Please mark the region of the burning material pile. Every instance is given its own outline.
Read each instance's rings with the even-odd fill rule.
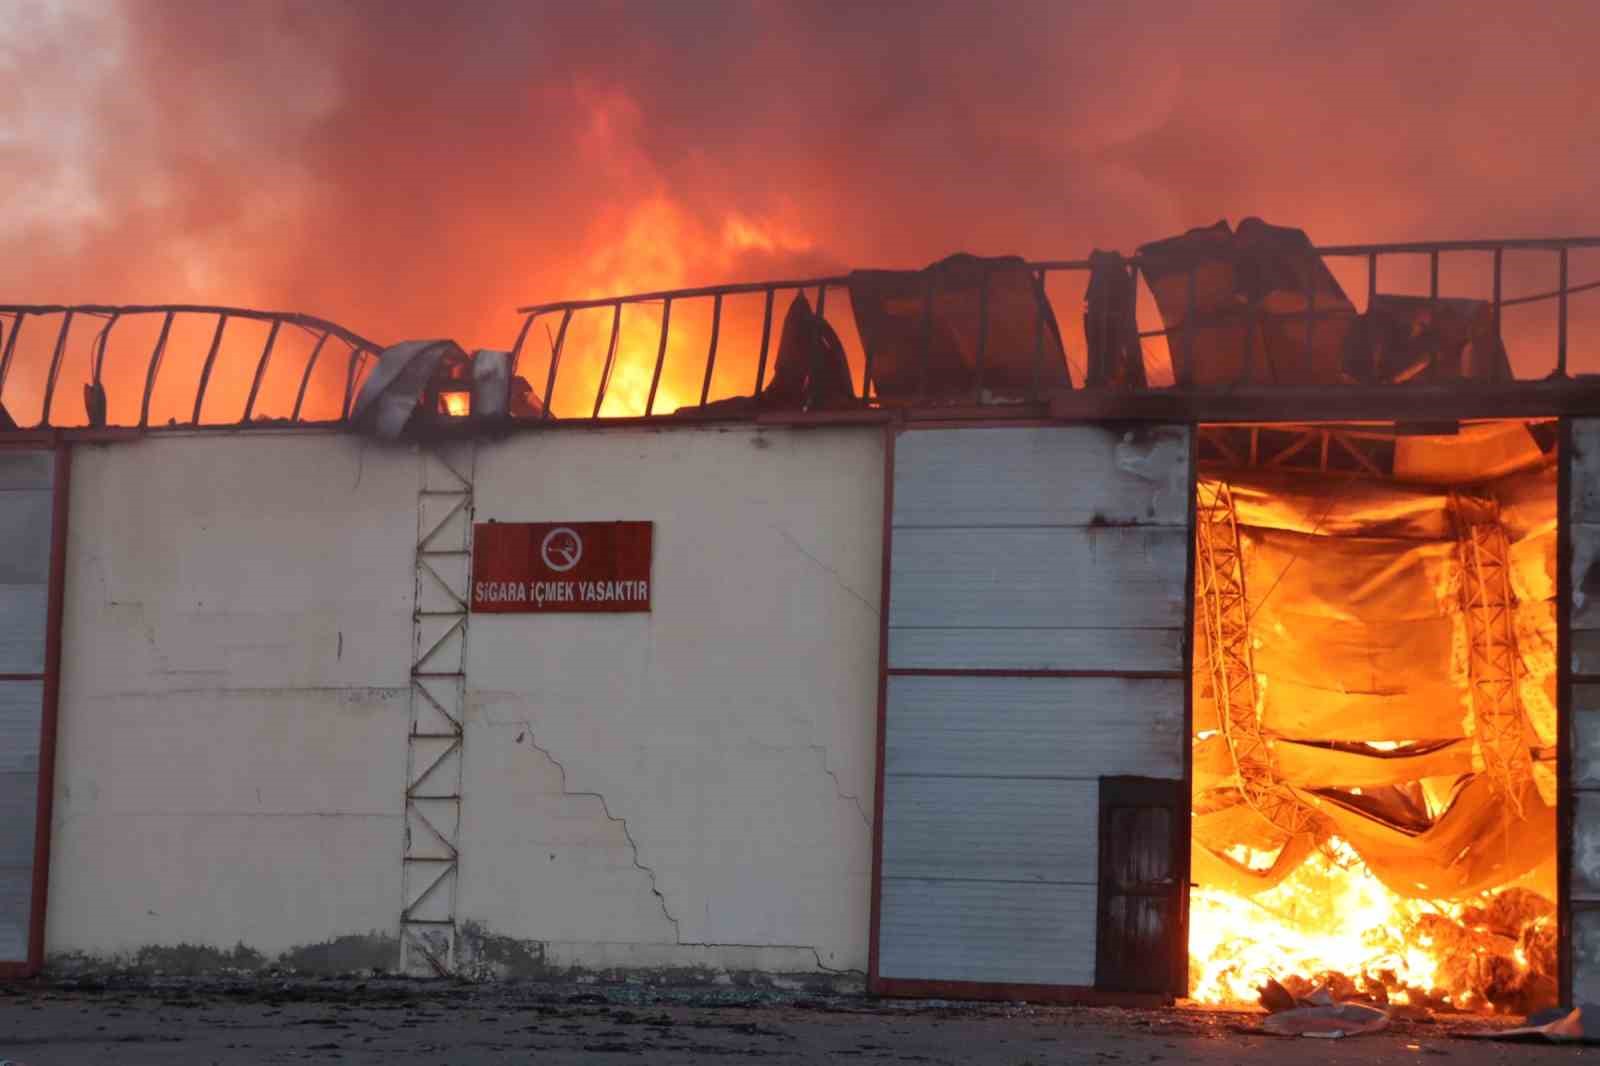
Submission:
[[[1557,945],[1554,905],[1538,893],[1518,887],[1483,893],[1471,902],[1405,899],[1388,890],[1344,843],[1335,839],[1273,888],[1252,898],[1215,888],[1199,888],[1191,897],[1190,984],[1195,1001],[1220,1005],[1255,1003],[1273,980],[1295,1001],[1306,1001],[1323,988],[1335,999],[1426,1010],[1526,1014],[1556,1001]]]
[[[1395,480],[1342,480],[1235,469],[1200,479],[1197,510],[1193,869],[1198,886],[1191,898],[1191,994],[1202,1003],[1254,1003],[1264,983],[1276,979],[1291,1002],[1321,988],[1335,999],[1475,1012],[1529,1013],[1556,998],[1555,831],[1555,470],[1524,426],[1505,424],[1396,443]],[[1528,453],[1510,469],[1496,458],[1511,445]]]

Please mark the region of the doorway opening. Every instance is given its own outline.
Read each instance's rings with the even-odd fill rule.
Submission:
[[[1550,420],[1425,425],[1207,425],[1197,437],[1192,727],[1193,763],[1189,986],[1193,1000],[1215,1004],[1254,1003],[1269,980],[1301,999],[1324,987],[1336,997],[1437,1011],[1524,1013],[1556,1003],[1558,991],[1557,854],[1557,424]]]

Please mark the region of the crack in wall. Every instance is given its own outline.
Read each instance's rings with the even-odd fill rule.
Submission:
[[[639,847],[628,826],[626,819],[613,815],[603,794],[591,791],[574,791],[569,788],[566,767],[550,750],[540,745],[535,738],[535,731],[531,721],[524,719],[525,732],[515,739],[519,742],[524,740],[556,767],[560,776],[562,795],[593,798],[599,802],[603,813],[607,819],[619,825],[630,847],[632,864],[647,876],[651,892],[657,899],[664,917],[672,927],[674,943],[682,945],[681,932],[678,919],[671,913],[664,895],[660,890],[655,870],[640,861]]]
[[[810,552],[787,530],[776,524],[768,525],[800,554],[834,578],[835,584],[866,607],[875,616],[879,614],[879,608],[862,594],[848,584],[837,570]]]
[[[844,791],[842,781],[834,770],[829,766],[827,748],[819,744],[811,744],[807,746],[819,754],[823,770],[835,783],[835,792],[838,797],[849,801],[854,805],[864,824],[868,829],[872,830],[872,820],[865,810],[859,796]]]
[[[598,801],[605,817],[620,826],[630,848],[632,865],[647,876],[651,892],[656,898],[663,915],[673,929],[673,946],[693,948],[809,951],[813,956],[818,970],[829,974],[866,977],[861,969],[829,967],[822,959],[819,948],[811,945],[730,943],[686,941],[682,939],[679,921],[670,911],[667,901],[658,884],[656,871],[640,861],[639,847],[625,819],[612,814],[605,796],[596,791],[577,791],[569,789],[566,767],[550,750],[536,742],[532,720],[522,719],[521,724],[526,728],[516,738],[517,743],[524,741],[553,765],[560,775],[561,792],[564,796],[592,798]],[[871,823],[857,797],[842,792],[842,782],[827,764],[827,753],[823,745],[807,745],[821,756],[823,768],[836,783],[836,791],[841,798],[851,800],[869,827]]]

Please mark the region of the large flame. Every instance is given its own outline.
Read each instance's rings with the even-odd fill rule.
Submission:
[[[1190,995],[1196,1002],[1220,1005],[1254,1004],[1268,981],[1281,981],[1292,994],[1304,995],[1323,984],[1338,998],[1361,998],[1425,1008],[1518,1013],[1543,1004],[1555,994],[1556,942],[1555,908],[1540,895],[1519,887],[1487,892],[1468,902],[1409,899],[1397,896],[1374,877],[1351,848],[1335,837],[1277,886],[1250,898],[1206,885],[1192,890],[1190,917]]]
[[[1222,24],[1201,7],[1153,20],[1109,3],[1011,5],[994,16],[961,4],[928,4],[912,29],[892,10],[759,4],[646,5],[574,4],[354,5],[142,4],[62,0],[0,11],[0,143],[11,193],[0,226],[0,285],[6,302],[213,303],[299,310],[333,319],[381,343],[448,335],[467,348],[509,346],[519,304],[725,281],[811,277],[859,266],[921,266],[954,251],[1074,259],[1094,247],[1123,249],[1218,219],[1260,215],[1332,242],[1594,232],[1600,208],[1586,192],[1600,149],[1582,136],[1585,94],[1571,91],[1599,14],[1576,2],[1551,22],[1565,32],[1530,35],[1517,9],[1483,3],[1463,19],[1418,5],[1356,15],[1336,5],[1257,3]],[[1549,303],[1506,308],[1505,324],[1521,374],[1548,374],[1555,326]],[[642,411],[657,348],[643,324],[618,357],[607,414]],[[607,322],[563,361],[556,414],[591,411]],[[699,401],[703,342],[686,340],[658,386],[657,409]],[[1447,295],[1488,296],[1488,256],[1445,256],[1438,281]],[[1555,257],[1528,252],[1506,256],[1506,297],[1553,287]],[[1573,299],[1572,369],[1594,369],[1600,293]],[[1427,257],[1384,261],[1382,291],[1428,292]],[[728,343],[711,396],[751,380],[757,345]],[[136,356],[107,365],[112,406],[143,390],[144,361]],[[1052,294],[1074,359],[1083,353],[1077,294],[1065,282]],[[187,384],[188,396],[155,399],[154,421],[184,415],[195,381],[175,354],[162,379]],[[228,390],[251,373],[228,365],[214,374],[218,410],[243,406]],[[344,382],[330,361],[329,383],[310,385],[324,416],[336,413]],[[1335,263],[1347,292],[1365,298],[1365,262]],[[1452,84],[1448,108],[1435,107],[1439,69],[1472,70]],[[421,54],[451,73],[443,82],[406,76]],[[1597,277],[1600,255],[1573,254],[1572,281]],[[79,406],[77,365],[58,399],[63,420]]]

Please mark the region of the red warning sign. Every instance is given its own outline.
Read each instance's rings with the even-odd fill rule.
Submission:
[[[560,522],[554,523],[488,523],[474,525],[471,610],[482,613],[614,613],[649,612],[653,529],[652,522]]]

